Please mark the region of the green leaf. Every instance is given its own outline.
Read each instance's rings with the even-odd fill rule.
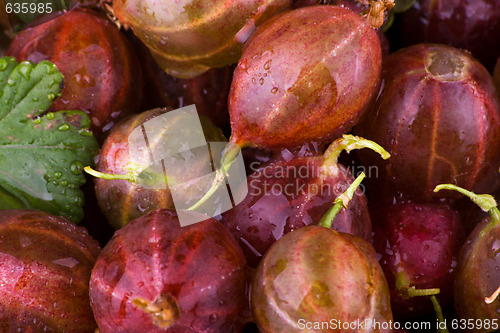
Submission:
[[[43,14],[48,14],[65,9],[68,9],[69,5],[69,0],[5,0],[5,4],[9,4],[9,12],[15,14],[19,19],[25,23],[29,23],[35,20],[39,16]]]
[[[396,13],[401,13],[408,10],[413,6],[416,1],[417,0],[397,0],[396,2],[395,0],[395,5],[392,11]]]
[[[89,130],[90,120],[83,111],[63,111],[44,113],[59,95],[62,89],[63,76],[52,62],[43,61],[36,65],[28,61],[18,64],[12,57],[2,57],[0,61],[0,209],[13,209],[22,207],[36,209],[67,217],[74,222],[79,222],[83,217],[83,193],[79,188],[85,181],[83,166],[93,164],[93,157],[99,148],[97,142]]]

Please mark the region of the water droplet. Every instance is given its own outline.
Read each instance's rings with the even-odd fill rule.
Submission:
[[[25,235],[21,235],[19,239],[20,243],[22,247],[26,247],[32,244],[32,242],[30,238]]]
[[[33,97],[32,100],[34,102],[38,102],[39,101],[39,97]]]
[[[7,80],[7,84],[10,86],[14,86],[15,85],[15,81],[10,78]]]
[[[139,203],[138,208],[141,213],[144,213],[150,209],[150,207],[149,203],[145,203],[144,205]]]
[[[96,85],[95,80],[93,80],[91,76],[89,76],[85,67],[83,67],[77,71],[71,78],[75,83],[84,88],[90,87],[94,87]]]
[[[53,262],[53,263],[67,267],[72,268],[74,267],[80,263],[77,259],[70,257],[65,257],[67,258],[63,258],[51,261]],[[71,284],[72,282],[72,278],[70,282]]]
[[[59,72],[55,64],[51,63],[47,63],[47,67],[46,67],[48,75],[49,74],[54,74],[59,73]]]
[[[500,254],[500,240],[496,239],[495,239],[491,246],[491,258],[494,259]]]
[[[264,79],[263,78],[259,79],[260,86],[261,85],[265,84],[264,83]]]
[[[67,124],[63,124],[59,126],[58,129],[60,131],[66,131],[70,129],[70,126]]]
[[[56,97],[56,95],[52,93],[49,93],[47,96],[48,100],[53,101]]]
[[[55,115],[54,113],[48,113],[46,116],[46,118],[50,120],[54,119]]]
[[[78,161],[75,161],[71,163],[70,168],[71,173],[75,175],[79,175],[82,171],[84,167],[84,165],[82,162]]]
[[[57,170],[54,174],[54,177],[58,179],[62,177],[62,172],[58,171]]]
[[[272,60],[271,59],[269,60],[265,63],[263,67],[264,67],[265,70],[269,70],[271,67]]]
[[[62,180],[60,183],[60,185],[65,186],[68,184],[66,180]]]
[[[4,59],[0,59],[0,71],[4,71],[8,66],[8,62]]]
[[[79,134],[83,136],[93,136],[93,134],[90,130],[84,129],[83,129],[79,131]]]
[[[26,61],[19,64],[18,68],[19,72],[24,79],[29,80],[30,80],[31,76],[30,75],[33,69],[30,63]]]
[[[254,78],[252,78],[251,82],[252,80],[252,84],[256,84],[256,79]]]
[[[41,118],[37,118],[32,121],[36,124],[40,124],[41,122]]]
[[[217,314],[213,313],[215,314],[211,314],[209,317],[209,323],[212,324],[215,322],[218,318]]]
[[[162,239],[157,235],[156,234],[154,235],[148,239],[148,242],[151,243],[157,243]]]
[[[279,89],[277,87],[273,87],[271,90],[272,95],[273,94],[276,94],[277,93]]]

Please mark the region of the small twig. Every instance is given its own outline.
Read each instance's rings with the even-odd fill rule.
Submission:
[[[494,302],[496,300],[500,293],[500,285],[491,296],[487,297],[485,297],[485,303],[490,304]]]
[[[375,28],[380,28],[384,23],[386,17],[388,13],[395,5],[395,0],[356,0],[360,3],[364,5],[369,5],[369,12],[364,15],[370,25]]]
[[[123,27],[126,31],[127,30],[129,29],[128,25],[124,24],[121,23],[115,15],[113,10],[112,3],[110,0],[100,0],[100,5],[103,9],[105,12],[108,18],[120,29]]]

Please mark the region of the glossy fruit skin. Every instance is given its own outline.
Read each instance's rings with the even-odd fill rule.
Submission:
[[[428,297],[417,297],[409,298],[405,292],[397,289],[396,282],[398,274],[408,282],[407,286],[419,289],[440,288],[440,292],[437,298],[443,308],[453,302],[453,289],[459,250],[465,239],[465,234],[457,212],[444,205],[406,203],[387,206],[382,208],[385,212],[379,220],[374,221],[374,246],[377,252],[381,257],[379,261],[386,277],[391,291],[391,305],[395,318],[409,318],[434,313],[431,301]]]
[[[88,285],[92,268],[100,251],[98,243],[90,237],[85,229],[75,225],[65,218],[34,210],[2,210],[0,221],[0,292],[3,296],[0,301],[0,332],[91,332],[97,327],[90,306]]]
[[[330,0],[326,2],[327,5],[334,5],[349,9],[362,16],[367,14],[370,9],[370,5],[361,3],[356,0]],[[382,29],[375,29],[376,32],[379,38],[382,50],[382,56],[385,58],[389,54],[390,50],[389,40],[381,30]],[[324,1],[316,0],[292,0],[292,7],[297,8],[319,4],[321,1],[324,5],[326,3]]]
[[[243,55],[234,73],[229,99],[229,109],[232,131],[231,141],[242,146],[248,145],[268,149],[293,148],[309,141],[330,142],[354,126],[378,91],[381,71],[381,47],[375,30],[357,14],[345,8],[327,5],[304,7],[277,16],[265,23],[245,45]]]
[[[259,264],[251,285],[251,306],[254,317],[261,333],[292,332],[315,332],[319,331],[301,328],[299,324],[300,319],[310,322],[337,320],[350,323],[358,320],[362,322],[367,319],[385,322],[392,320],[388,286],[375,254],[373,247],[362,239],[319,226],[308,226],[287,234],[272,246]],[[372,330],[369,326],[364,329],[329,329],[320,331],[327,332],[390,332],[390,330]]]
[[[135,54],[128,42],[115,25],[103,15],[93,10],[86,8],[76,8],[47,22],[25,30],[16,35],[6,54],[15,57],[18,61],[29,60],[37,63],[44,59],[54,62],[65,78],[64,87],[61,97],[57,99],[51,107],[52,111],[77,109],[85,111],[89,116],[92,122],[91,129],[101,142],[113,125],[126,115],[139,111],[142,95],[142,72]]]
[[[320,4],[327,5],[335,5],[350,9],[357,13],[362,14],[368,12],[370,6],[367,4],[363,4],[355,0],[297,0],[292,0],[292,7],[297,8],[316,5]]]
[[[90,285],[90,293],[92,308],[101,332],[163,332],[167,333],[192,332],[237,332],[241,327],[237,317],[249,302],[246,295],[247,273],[245,258],[237,243],[227,230],[217,220],[209,219],[202,222],[183,227],[179,225],[177,214],[171,210],[159,209],[135,220],[123,228],[116,232],[99,257],[93,270]],[[153,324],[152,317],[133,305],[132,300],[138,296],[152,302],[162,295],[169,295],[174,298],[180,312],[180,317],[167,329],[161,329]]]
[[[252,174],[248,178],[248,186],[249,192],[245,199],[231,210],[223,214],[222,221],[239,242],[251,267],[257,267],[262,257],[274,243],[286,234],[300,228],[318,223],[322,217],[333,205],[336,198],[347,190],[354,180],[350,171],[340,164],[335,172],[330,172],[329,168],[322,165],[324,158],[320,157],[311,158],[303,157],[296,157],[287,160],[283,158],[274,160]],[[348,209],[341,210],[334,220],[331,229],[355,235],[370,242],[372,230],[366,197],[359,188],[349,203]]]
[[[370,152],[362,151],[358,152],[364,165],[377,166],[380,176],[374,182],[374,188],[391,192],[399,192],[408,199],[418,202],[427,202],[436,201],[442,198],[458,198],[456,194],[436,194],[432,191],[437,184],[451,183],[478,193],[489,193],[495,190],[500,183],[498,172],[500,161],[500,110],[490,74],[467,53],[451,47],[435,44],[419,44],[401,50],[389,56],[384,62],[384,87],[375,104],[356,131],[359,135],[376,142],[388,150],[391,155],[389,160],[383,161]],[[448,74],[436,75],[440,70]]]
[[[500,41],[498,37],[500,33],[500,3],[495,0],[420,0],[415,2],[412,8],[402,14],[401,40],[406,45],[421,43],[440,43],[468,50],[491,71],[500,52]]]
[[[492,222],[490,217],[487,217],[478,225],[469,236],[460,253],[459,264],[457,268],[457,277],[454,291],[455,303],[455,307],[459,318],[492,319],[500,320],[500,300],[497,298],[493,303],[488,304],[484,301],[485,297],[490,297],[499,286],[500,276],[500,261],[498,255],[497,256],[500,243],[500,223],[496,222]],[[488,332],[491,330],[485,329],[475,329],[470,332]]]
[[[95,193],[99,206],[109,222],[115,229],[119,229],[133,219],[159,208],[174,208],[173,199],[168,186],[156,189],[148,188],[127,180],[110,180],[95,178]],[[97,170],[104,173],[115,174],[126,174],[128,165],[132,160],[129,150],[129,136],[134,129],[149,120],[168,112],[168,109],[153,109],[127,118],[114,127],[102,147],[97,165]],[[200,153],[194,158],[190,168],[179,168],[179,173],[191,180],[206,174],[206,162],[211,157]],[[215,127],[205,118],[200,118],[203,126],[205,135],[208,141],[221,142],[225,140],[221,130]],[[134,155],[133,160],[149,161],[149,151],[143,151],[141,155]],[[162,140],[158,140],[149,145],[151,152],[162,145]],[[168,128],[165,128],[165,133],[168,133]]]
[[[170,75],[181,78],[190,78],[198,75],[213,67],[222,67],[237,62],[241,54],[242,45],[260,24],[275,14],[290,7],[290,0],[263,0],[255,1],[237,0],[233,1],[217,0],[180,1],[161,3],[154,0],[115,0],[113,4],[113,12],[122,25],[131,27],[135,35],[141,39],[151,52],[160,66]]]

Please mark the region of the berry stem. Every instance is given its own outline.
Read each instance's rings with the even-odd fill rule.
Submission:
[[[406,290],[409,297],[429,296],[434,296],[440,293],[440,289],[438,288],[419,289],[412,287],[408,287],[407,290]]]
[[[403,297],[412,297],[429,296],[433,304],[434,309],[439,323],[445,322],[443,314],[442,309],[436,297],[440,293],[440,289],[438,288],[418,289],[414,287],[409,286],[410,282],[407,275],[403,272],[399,272],[396,276],[396,287],[399,291]],[[447,328],[441,328],[442,323],[438,329],[438,333],[448,333]]]
[[[438,192],[442,189],[454,190],[463,194],[470,198],[470,199],[484,211],[489,213],[493,221],[500,224],[500,212],[497,206],[497,204],[493,196],[487,194],[483,194],[479,195],[467,190],[452,184],[442,184],[435,187],[434,192]]]
[[[330,229],[332,225],[335,218],[342,208],[348,208],[348,203],[352,198],[355,192],[364,178],[365,178],[365,174],[361,173],[354,181],[345,192],[336,198],[334,202],[334,206],[330,208],[324,216],[320,219],[319,225]]]
[[[240,146],[230,143],[229,143],[225,151],[221,160],[221,167],[216,172],[212,185],[209,190],[205,193],[203,197],[190,207],[187,209],[191,211],[198,208],[218,190],[225,182],[225,176],[241,150]]]
[[[494,292],[491,296],[487,297],[485,297],[485,303],[490,304],[494,302],[498,297],[500,293],[500,285]]]
[[[395,280],[396,287],[399,291],[403,297],[410,297],[429,296],[436,295],[440,293],[440,288],[419,289],[410,286],[410,282],[407,274],[403,272],[399,272],[396,276],[396,282]]]
[[[343,135],[342,138],[337,139],[329,146],[324,155],[325,159],[322,166],[337,168],[338,160],[340,153],[345,150],[348,153],[354,149],[358,149],[369,148],[380,154],[383,159],[387,159],[391,156],[385,149],[376,143],[370,140],[365,139],[357,136],[349,135]]]
[[[93,169],[89,166],[84,167],[84,171],[93,176],[97,178],[109,180],[125,180],[136,183],[137,178],[137,173],[133,171],[129,171],[125,174],[113,174],[103,173]]]
[[[434,310],[435,310],[437,319],[439,324],[444,323],[445,323],[443,328],[442,329],[440,324],[438,328],[438,333],[448,333],[448,330],[446,326],[446,322],[443,315],[442,309],[435,295],[431,295],[430,298],[433,304]]]

